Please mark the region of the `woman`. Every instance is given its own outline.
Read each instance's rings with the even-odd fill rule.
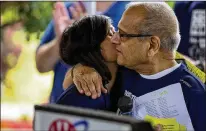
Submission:
[[[104,87],[108,87],[107,88],[109,92],[115,81],[116,73],[117,69],[116,60],[116,54],[115,45],[112,45],[111,38],[114,33],[114,28],[111,23],[111,21],[108,17],[101,15],[95,15],[93,16],[87,16],[75,22],[69,27],[64,31],[60,44],[60,55],[63,61],[67,64],[71,65],[75,65],[79,63],[90,66],[96,69],[101,76]],[[95,109],[110,110],[110,94],[103,94],[98,98],[94,100],[84,95],[81,95],[75,87],[75,85],[70,86],[60,97],[57,101],[58,104],[70,105],[75,106],[91,108]]]

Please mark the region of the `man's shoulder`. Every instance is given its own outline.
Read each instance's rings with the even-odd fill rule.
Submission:
[[[182,75],[180,81],[181,85],[189,89],[196,91],[205,91],[205,84],[197,77],[191,72],[188,70],[184,68],[182,71]]]

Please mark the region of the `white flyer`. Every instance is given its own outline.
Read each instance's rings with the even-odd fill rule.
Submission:
[[[139,97],[134,96],[133,94],[128,91],[125,91],[125,95],[132,97],[133,101],[133,116],[138,119],[143,120],[144,120],[146,116],[150,116],[158,118],[175,118],[178,123],[186,127],[186,130],[190,130],[188,131],[194,130],[186,105],[183,94],[182,90],[181,85],[180,83],[176,83],[162,88],[152,92],[146,94]]]

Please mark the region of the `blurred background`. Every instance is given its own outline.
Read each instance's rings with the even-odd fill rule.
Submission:
[[[47,103],[50,93],[53,81],[53,72],[43,73],[39,73],[36,68],[35,59],[35,55],[36,49],[39,44],[41,36],[47,26],[49,22],[52,18],[52,14],[51,14],[54,2],[1,2],[1,68],[1,129],[8,129],[19,130],[21,128],[32,129],[33,105],[38,104]]]
[[[0,26],[1,34],[1,129],[16,130],[24,129],[28,130],[32,130],[33,105],[38,104],[48,103],[51,90],[53,83],[53,79],[54,75],[52,71],[45,73],[39,73],[36,67],[35,60],[35,53],[38,46],[41,38],[48,24],[52,18],[52,11],[54,2],[31,2],[33,1],[25,2],[4,2],[0,1],[1,9],[1,28]],[[166,2],[174,9],[175,2]],[[202,43],[202,47],[205,48],[205,38]],[[194,61],[201,63],[199,57]],[[199,54],[196,51],[196,56],[203,52],[200,49]],[[205,25],[204,27],[204,34],[205,32]],[[205,16],[203,20],[205,22]]]

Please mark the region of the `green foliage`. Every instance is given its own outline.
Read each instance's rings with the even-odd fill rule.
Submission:
[[[7,24],[12,23],[12,22],[20,20],[20,18],[18,12],[18,8],[14,7],[7,7],[9,8],[5,9],[4,13],[2,10],[1,13],[1,26]]]
[[[28,2],[28,4],[22,8],[19,9],[19,13],[22,20],[23,18],[25,28],[27,32],[31,33],[44,31],[45,29],[52,17],[52,11],[53,3],[51,2]]]
[[[175,2],[173,1],[168,1],[166,2],[171,8],[175,8],[174,7]]]
[[[55,2],[37,2],[32,1],[28,2],[24,2],[23,5],[21,2],[17,2],[10,4],[5,4],[7,7],[2,11],[1,9],[1,26],[6,24],[11,23],[16,21],[21,20],[24,22],[24,27],[26,32],[29,34],[37,32],[41,32],[44,31],[49,22],[52,18],[52,13],[53,3]]]

